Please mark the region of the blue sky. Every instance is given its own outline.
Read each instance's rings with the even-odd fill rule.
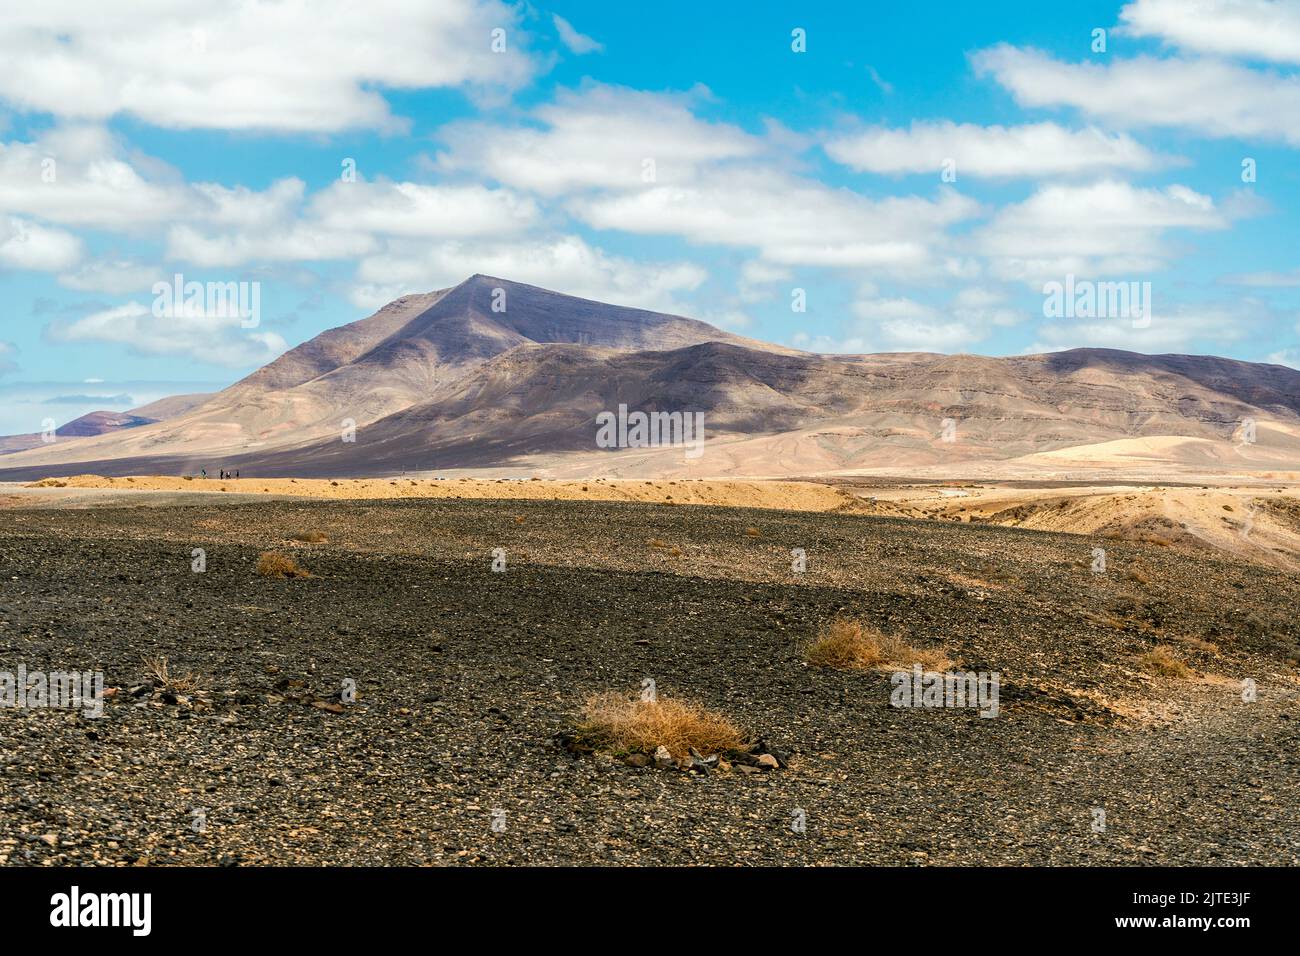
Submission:
[[[444,287],[479,271],[602,300],[689,314],[747,335],[820,351],[961,351],[1001,355],[1083,346],[1214,354],[1300,366],[1300,3],[1238,0],[900,5],[871,3],[505,4],[496,0],[257,2],[102,0],[38,5],[0,20],[0,299],[0,433],[33,431],[97,408],[122,410],[174,392],[220,388],[324,329],[365,316],[400,294]],[[1150,282],[1151,322],[1111,315],[1045,316],[1045,283]],[[158,312],[154,284],[180,274],[189,282],[258,282],[261,306],[255,328],[227,314]]]

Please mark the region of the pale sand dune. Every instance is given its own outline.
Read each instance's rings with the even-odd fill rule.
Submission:
[[[107,477],[85,475],[41,481],[11,488],[43,490],[54,489],[152,493],[267,495],[332,499],[357,499],[430,498],[623,501],[783,509],[799,511],[829,511],[852,504],[852,497],[842,490],[823,484],[793,481],[679,480],[612,480],[600,479],[567,481],[458,478],[446,479],[326,479],[246,478],[238,480],[192,479],[159,476]]]
[[[1089,536],[1088,548],[1116,538],[1191,549],[1211,549],[1282,567],[1300,569],[1300,487],[1293,481],[1273,485],[1171,486],[1098,483],[1081,487],[963,482],[917,484],[879,483],[867,478],[838,480],[833,483],[782,480],[660,479],[511,480],[478,478],[310,479],[268,478],[229,480],[142,476],[118,478],[85,475],[0,487],[0,507],[88,507],[217,500],[245,501],[252,497],[297,497],[331,500],[407,499],[590,500],[848,513],[924,520],[980,523]]]

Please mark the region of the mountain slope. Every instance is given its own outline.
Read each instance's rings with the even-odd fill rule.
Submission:
[[[525,343],[580,343],[615,349],[670,347],[715,340],[743,343],[759,349],[784,350],[728,333],[693,319],[595,302],[478,274],[451,289],[400,298],[369,317],[320,334],[176,418],[123,435],[49,444],[5,462],[7,467],[34,467],[123,458],[178,458],[205,462],[339,434],[347,420],[363,425],[423,401],[491,357]]]
[[[324,333],[173,420],[108,435],[75,439],[7,456],[0,476],[212,472],[219,466],[262,475],[357,476],[465,468],[545,469],[556,475],[618,474],[799,475],[880,469],[975,468],[978,463],[1002,462],[1047,471],[1097,467],[1222,471],[1300,468],[1300,372],[1286,367],[1199,356],[1147,355],[1095,349],[1003,358],[923,353],[835,356],[798,352],[748,340],[689,319],[596,303],[498,279],[476,275],[453,289],[400,299],[367,319]],[[595,416],[622,406],[633,410],[704,413],[708,453],[689,461],[680,449],[597,449]],[[1255,423],[1256,442],[1237,440],[1244,421]],[[342,441],[344,420],[355,422],[355,441]]]

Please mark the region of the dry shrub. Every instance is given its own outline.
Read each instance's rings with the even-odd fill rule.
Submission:
[[[193,672],[188,672],[182,675],[171,674],[168,657],[160,655],[142,658],[142,662],[150,678],[156,687],[161,687],[176,693],[190,693],[198,690],[202,685],[202,679]]]
[[[1141,567],[1135,566],[1128,569],[1125,575],[1126,579],[1142,585],[1148,585],[1151,581],[1150,575]]]
[[[762,538],[762,533],[757,527],[748,527],[745,531],[746,536],[753,538]]]
[[[312,576],[307,570],[298,565],[294,558],[279,552],[264,552],[259,557],[255,572],[261,576],[285,578],[306,577]]]
[[[744,748],[747,739],[740,729],[725,716],[689,702],[661,697],[651,702],[613,690],[588,697],[583,707],[578,733],[595,747],[603,750],[652,753],[662,745],[675,757],[686,757],[691,747],[704,756]]]
[[[1209,656],[1213,656],[1218,654],[1220,649],[1218,645],[1214,643],[1200,638],[1189,636],[1177,638],[1178,642],[1193,652]]]
[[[664,540],[653,538],[648,540],[648,546],[653,549],[664,549],[670,547]]]
[[[323,533],[319,531],[306,531],[293,534],[291,540],[302,543],[315,544],[319,544],[328,543],[328,537]]]
[[[1192,675],[1189,667],[1175,655],[1173,648],[1168,645],[1158,645],[1138,657],[1139,664],[1146,670],[1161,676],[1180,678],[1186,678]]]
[[[926,670],[941,670],[951,667],[952,663],[941,650],[915,648],[909,645],[896,635],[890,635],[856,621],[840,617],[831,621],[805,650],[806,661],[817,666],[845,669],[861,669],[887,666],[905,669],[919,662]]]

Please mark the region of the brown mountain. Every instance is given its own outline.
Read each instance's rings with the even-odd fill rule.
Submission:
[[[1000,467],[1052,471],[1102,467],[1123,471],[1244,471],[1300,467],[1300,371],[1205,356],[1146,355],[1097,349],[1004,358],[920,353],[832,356],[792,351],[740,337],[691,319],[597,303],[495,278],[476,276],[451,289],[399,299],[369,318],[323,333],[175,419],[118,433],[63,442],[6,457],[0,478],[88,473],[183,473],[226,466],[251,475],[356,476],[491,467],[569,475],[788,475],[873,470]],[[688,459],[680,448],[604,450],[596,447],[596,416],[622,405],[634,410],[703,412],[708,442],[704,456]],[[344,422],[355,422],[355,441],[343,441]]]
[[[698,320],[595,302],[478,274],[451,289],[400,298],[369,317],[320,334],[181,415],[157,426],[138,429],[127,435],[42,447],[4,464],[9,467],[61,466],[76,461],[173,458],[209,463],[339,433],[346,418],[361,426],[426,400],[490,358],[522,344],[581,343],[618,350],[673,347],[713,340],[743,343],[762,350],[775,347],[726,333]]]

